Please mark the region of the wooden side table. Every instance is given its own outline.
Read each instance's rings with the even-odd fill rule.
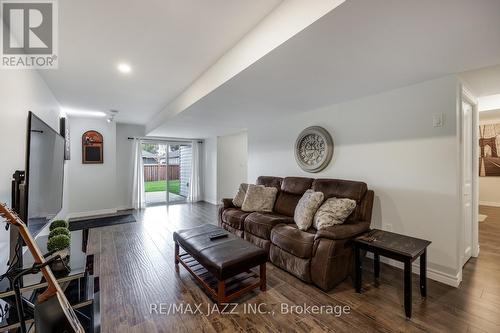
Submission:
[[[404,304],[406,317],[411,319],[412,309],[412,264],[416,259],[420,257],[420,290],[421,296],[425,298],[427,290],[426,265],[426,251],[431,242],[426,240],[416,238],[377,229],[373,229],[371,232],[355,239],[353,243],[355,256],[355,287],[357,292],[361,294],[362,272],[362,261],[360,255],[361,249],[374,253],[374,274],[376,279],[379,279],[380,269],[380,257],[381,255],[404,263]]]

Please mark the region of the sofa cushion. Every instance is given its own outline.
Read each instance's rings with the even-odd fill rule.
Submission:
[[[262,213],[254,212],[247,216],[245,220],[244,227],[245,232],[248,232],[253,235],[259,237],[263,239],[269,240],[270,238],[272,228],[278,224],[287,223],[294,223],[293,218],[291,217],[273,213]]]
[[[272,263],[277,266],[285,270],[291,274],[302,280],[306,282],[311,282],[311,263],[312,259],[300,258],[291,254],[272,244],[271,243],[269,254],[269,258]]]
[[[222,223],[221,226],[224,229],[241,238],[245,237],[244,236],[244,230],[241,230],[234,228],[230,225],[226,223]]]
[[[340,198],[346,198],[351,199],[356,201],[357,206],[353,213],[348,217],[347,221],[354,221],[358,220],[361,216],[361,209],[362,209],[360,204],[367,191],[367,184],[363,182],[345,180],[335,179],[315,179],[312,185],[312,189],[315,191],[319,191],[323,192],[325,196],[325,200],[329,198],[335,197]]]
[[[315,234],[315,230],[305,231],[299,230],[296,225],[292,224],[289,225],[285,224],[281,224],[274,227],[271,232],[271,242],[283,250],[299,258],[311,258],[313,253]]]
[[[275,187],[279,190],[280,190],[282,182],[283,179],[279,177],[265,176],[259,176],[257,179],[256,184],[259,185],[263,185],[267,187]]]
[[[315,229],[320,230],[332,226],[336,224],[342,224],[351,214],[354,210],[356,206],[356,201],[351,199],[343,198],[329,198],[323,203],[314,216],[314,220],[313,224]]]
[[[257,185],[250,184],[248,187],[244,201],[243,200],[242,210],[248,212],[272,212],[276,198],[278,190],[274,187],[266,187],[261,185]]]
[[[299,201],[306,190],[310,189],[314,179],[302,177],[287,177],[282,180],[281,190],[278,195],[274,208],[274,211],[277,213],[288,216],[294,216],[295,209]]]
[[[237,208],[229,208],[225,210],[224,210],[222,214],[222,220],[223,222],[228,224],[234,228],[239,230],[243,230],[243,226],[245,218],[250,214],[249,212],[245,212]]]
[[[359,203],[359,202],[364,196],[367,190],[367,184],[362,182],[345,180],[335,179],[315,179],[312,185],[312,189],[315,191],[322,191],[325,195],[325,199],[333,197],[343,198],[347,198],[355,200]]]
[[[270,246],[271,246],[271,242],[270,240],[266,240],[259,237],[253,235],[247,232],[245,232],[244,235],[244,239],[263,249],[269,254]]]
[[[281,190],[288,193],[298,195],[303,195],[307,190],[311,188],[313,180],[312,178],[300,177],[287,177],[282,180]]]
[[[309,188],[304,194],[297,204],[294,215],[294,220],[296,224],[300,230],[306,230],[310,228],[313,223],[313,219],[316,212],[323,202],[324,194],[321,192],[315,192]]]
[[[235,207],[242,207],[246,194],[248,188],[248,184],[246,183],[241,183],[235,196],[232,202]]]

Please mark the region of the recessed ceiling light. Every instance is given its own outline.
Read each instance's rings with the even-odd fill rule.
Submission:
[[[125,63],[119,63],[117,66],[118,70],[122,73],[127,74],[131,72],[132,70],[131,66],[129,64]]]

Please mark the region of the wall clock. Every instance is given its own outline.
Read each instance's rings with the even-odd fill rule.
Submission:
[[[301,169],[308,172],[315,173],[325,169],[331,161],[333,154],[334,146],[332,138],[328,132],[323,128],[319,126],[313,126],[305,129],[300,133],[295,143],[295,157],[297,162]]]

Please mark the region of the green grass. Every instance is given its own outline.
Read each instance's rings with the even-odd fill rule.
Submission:
[[[166,182],[165,180],[162,180],[158,181],[151,181],[145,182],[145,192],[153,192],[166,191]],[[178,180],[169,180],[168,183],[168,189],[170,193],[179,194],[180,194],[180,181]]]

